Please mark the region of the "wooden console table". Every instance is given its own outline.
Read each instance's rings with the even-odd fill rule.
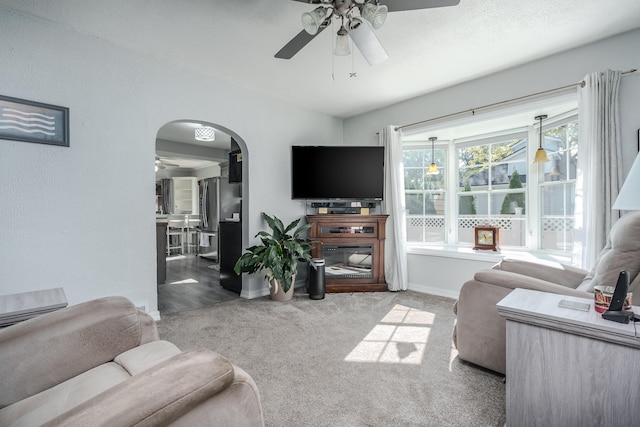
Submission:
[[[308,220],[312,225],[310,232],[310,239],[315,242],[312,252],[312,258],[324,258],[326,262],[325,273],[325,290],[329,292],[387,291],[387,286],[384,271],[384,258],[385,226],[388,215],[325,214],[307,216]]]
[[[593,300],[522,289],[516,289],[496,305],[499,313],[507,319],[507,364],[506,368],[507,426],[636,426],[640,418],[640,338],[640,323],[621,324],[603,319],[594,309]],[[582,311],[558,306],[561,299],[589,304],[589,311]],[[640,314],[640,307],[634,307],[635,312]]]
[[[8,326],[44,314],[66,307],[68,304],[65,294],[62,288],[54,288],[45,290],[5,295],[0,296],[0,327]]]

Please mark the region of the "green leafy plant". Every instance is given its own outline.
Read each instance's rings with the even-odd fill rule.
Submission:
[[[294,221],[285,227],[281,220],[263,213],[262,216],[272,231],[261,231],[254,236],[260,238],[262,244],[249,247],[246,252],[239,258],[234,267],[235,274],[247,273],[251,274],[263,270],[271,288],[271,279],[276,280],[284,292],[288,291],[292,285],[292,279],[297,270],[298,261],[309,262],[315,269],[311,256],[312,242],[303,234],[310,228],[312,224],[299,225],[300,219]]]

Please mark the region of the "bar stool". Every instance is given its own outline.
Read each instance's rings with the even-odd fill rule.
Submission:
[[[200,221],[200,217],[197,215],[193,215],[189,216],[185,215],[185,220],[186,226],[184,230],[185,234],[184,238],[186,251],[188,253],[197,253],[198,249],[198,240]]]
[[[185,233],[186,223],[183,215],[169,215],[167,229],[167,256],[170,256],[175,253],[182,255],[185,253]]]

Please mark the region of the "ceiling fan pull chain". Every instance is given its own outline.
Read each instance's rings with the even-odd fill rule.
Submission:
[[[349,76],[351,77],[349,78],[356,78],[357,76],[357,74],[355,70],[355,53],[353,49],[352,50],[351,56],[352,58],[352,70]],[[352,41],[349,42],[352,43]]]
[[[333,44],[338,42],[334,42],[334,37],[330,38],[331,48],[332,68],[331,76],[333,81],[335,82],[335,58],[333,53],[335,48]],[[332,19],[332,33],[335,33],[335,27]]]

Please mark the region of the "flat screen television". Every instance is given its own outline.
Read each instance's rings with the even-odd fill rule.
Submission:
[[[378,146],[292,146],[292,199],[310,199],[314,200],[331,199],[357,199],[382,200],[383,196],[384,176],[384,147]]]

